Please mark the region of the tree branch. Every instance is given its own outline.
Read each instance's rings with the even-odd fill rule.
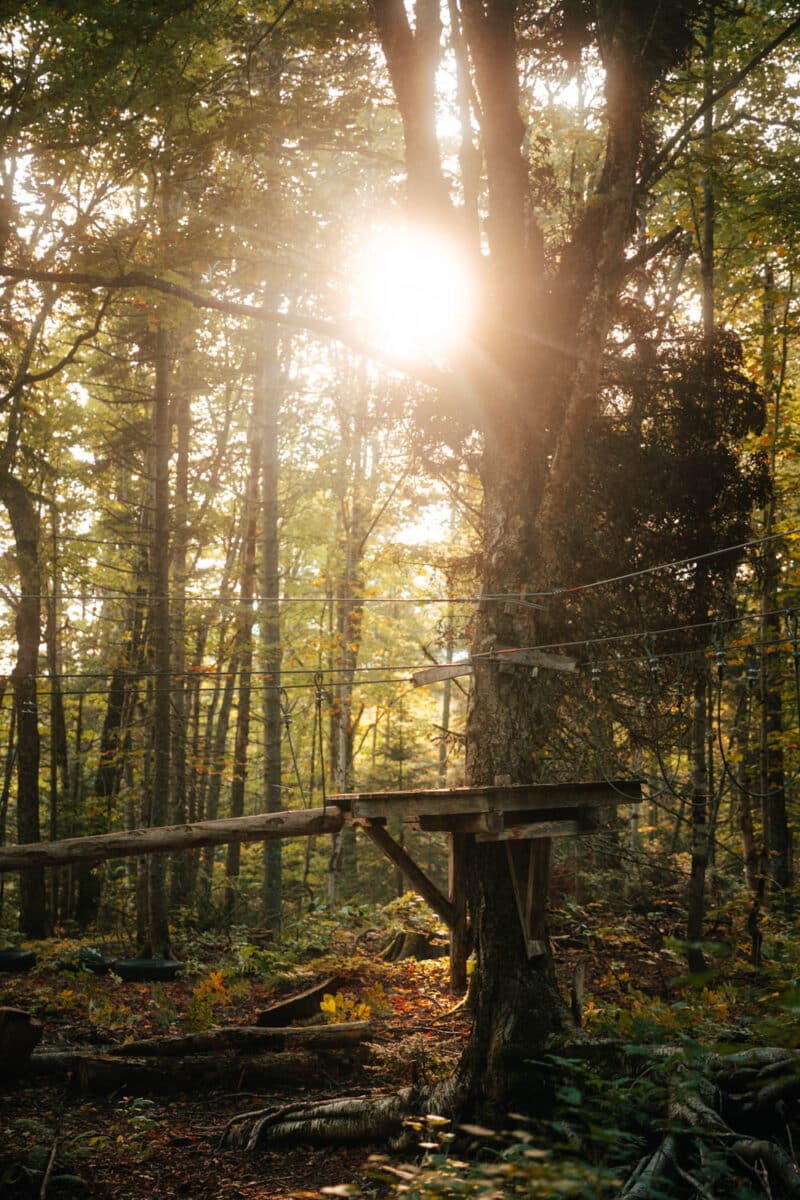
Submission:
[[[45,381],[53,377],[73,361],[80,347],[98,334],[105,314],[111,301],[111,293],[108,293],[102,303],[92,327],[75,338],[68,352],[51,367],[41,371],[32,373],[26,372],[18,377],[10,389],[0,399],[0,408],[2,408],[18,395],[25,386]]]
[[[182,284],[137,270],[122,273],[116,276],[107,276],[89,272],[48,270],[36,267],[16,267],[0,262],[0,277],[43,283],[52,283],[68,288],[105,289],[112,292],[118,290],[150,290],[182,300],[196,307],[235,317],[245,317],[266,325],[278,325],[341,342],[365,357],[407,375],[431,387],[450,385],[453,381],[449,373],[383,350],[367,342],[352,323],[304,315],[266,310],[262,306],[239,301],[231,301],[196,291]]]
[[[643,172],[639,181],[639,190],[643,191],[662,178],[675,161],[696,122],[721,99],[734,90],[768,57],[785,41],[800,28],[800,17],[798,17],[749,60],[745,65],[698,105],[672,137],[665,144]]]

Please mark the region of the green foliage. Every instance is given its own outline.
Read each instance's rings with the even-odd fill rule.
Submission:
[[[519,1127],[501,1133],[475,1126],[460,1126],[453,1132],[447,1120],[434,1115],[406,1122],[410,1132],[423,1135],[417,1143],[423,1155],[420,1164],[403,1163],[399,1168],[380,1155],[370,1160],[374,1173],[393,1181],[392,1193],[413,1200],[453,1200],[457,1197],[473,1197],[477,1200],[498,1200],[502,1197],[526,1196],[552,1200],[553,1196],[573,1196],[588,1200],[602,1200],[618,1188],[620,1180],[611,1169],[581,1162],[577,1159],[555,1157],[539,1143],[522,1118],[517,1118]]]
[[[231,998],[230,993],[224,982],[222,971],[212,971],[195,985],[192,996],[183,1018],[185,1028],[190,1032],[208,1030],[216,1021],[218,1010],[229,1005]]]

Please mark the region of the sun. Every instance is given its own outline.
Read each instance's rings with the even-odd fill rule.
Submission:
[[[454,243],[443,234],[408,224],[386,226],[375,230],[368,239],[356,270],[354,305],[368,341],[379,349],[407,359],[442,361],[451,356],[467,336],[474,308],[475,286],[466,258]]]

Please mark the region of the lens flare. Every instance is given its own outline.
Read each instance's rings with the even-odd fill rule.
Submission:
[[[378,348],[405,358],[420,360],[445,360],[454,353],[467,334],[474,305],[474,283],[465,258],[444,235],[410,226],[390,226],[375,232],[369,240],[361,261],[355,287],[355,302],[367,339]]]

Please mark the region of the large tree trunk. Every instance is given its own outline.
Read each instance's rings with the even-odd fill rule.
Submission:
[[[483,290],[487,302],[475,355],[466,364],[471,397],[478,400],[483,437],[484,538],[482,552],[482,592],[490,596],[513,595],[562,583],[560,550],[569,522],[569,495],[592,421],[599,411],[600,366],[624,277],[626,248],[635,227],[644,124],[658,76],[668,65],[664,28],[634,0],[604,0],[596,5],[597,41],[606,76],[607,138],[605,160],[595,193],[574,226],[554,277],[545,279],[541,232],[530,214],[519,90],[514,5],[500,0],[462,0],[463,32],[473,66],[480,111],[489,198],[489,256]],[[571,1017],[557,990],[544,913],[549,853],[547,842],[532,856],[538,875],[531,957],[518,914],[506,848],[487,843],[473,847],[468,899],[478,955],[474,1029],[457,1075],[455,1092],[474,1115],[499,1117],[526,1098],[525,1064],[550,1038],[571,1026]],[[548,732],[558,715],[558,682],[480,657],[501,648],[557,639],[560,632],[557,612],[536,628],[531,607],[487,600],[479,608],[471,655],[476,664],[467,729],[467,772],[470,785],[491,784],[501,777],[520,784],[535,779]],[[372,0],[372,8],[403,121],[410,202],[435,222],[447,204],[430,103],[438,60],[438,4],[418,2],[413,32],[402,0]]]
[[[538,628],[531,619],[535,610],[513,601],[523,591],[553,588],[564,582],[561,557],[570,518],[569,498],[592,424],[601,411],[601,365],[627,269],[625,257],[644,192],[640,179],[647,116],[661,75],[683,48],[681,22],[689,3],[656,10],[635,0],[597,0],[593,15],[600,59],[604,68],[607,125],[605,157],[596,188],[575,224],[550,275],[545,275],[544,235],[533,217],[521,109],[515,23],[517,5],[506,0],[461,0],[463,35],[473,69],[489,203],[487,223],[488,257],[472,242],[484,308],[475,324],[475,345],[459,365],[460,400],[479,425],[483,441],[484,534],[480,568],[484,599],[479,608],[471,653],[475,666],[467,732],[467,775],[471,785],[530,782],[541,767],[541,753],[558,714],[558,683],[482,656],[498,649],[556,641],[563,634],[557,601]],[[571,1027],[570,1013],[558,994],[548,940],[545,908],[549,858],[547,841],[529,857],[535,873],[533,918],[524,937],[506,848],[489,842],[473,846],[469,872],[469,904],[477,957],[473,1032],[452,1079],[422,1095],[410,1093],[373,1106],[372,1133],[395,1129],[406,1112],[434,1111],[500,1120],[515,1106],[531,1109],[529,1067],[552,1037]],[[415,217],[448,232],[464,228],[451,204],[436,137],[435,85],[442,41],[439,0],[416,0],[413,29],[405,0],[371,0],[371,7],[403,124],[410,209]],[[354,1101],[336,1111],[269,1116],[238,1128],[236,1138],[249,1145],[289,1130],[297,1137],[364,1135],[364,1107]]]

